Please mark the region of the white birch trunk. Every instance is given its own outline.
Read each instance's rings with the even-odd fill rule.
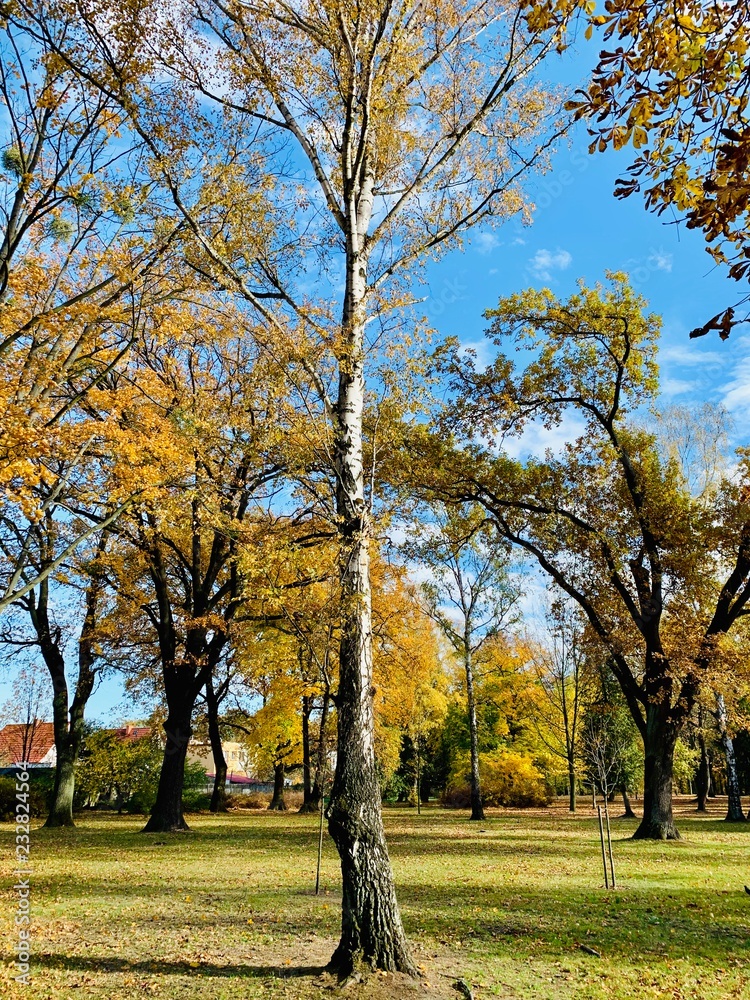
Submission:
[[[334,434],[337,511],[339,520],[342,605],[342,629],[339,690],[336,699],[338,718],[338,745],[337,764],[329,810],[329,830],[340,854],[343,880],[342,936],[329,967],[344,976],[360,966],[414,973],[400,917],[382,823],[380,791],[375,764],[369,535],[370,527],[365,498],[362,441],[365,394],[364,347],[367,284],[366,255],[362,248],[371,208],[366,197],[358,214],[352,208],[348,216],[346,289],[339,356],[339,387]]]

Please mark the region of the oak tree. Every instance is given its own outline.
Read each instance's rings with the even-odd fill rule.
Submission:
[[[507,338],[532,355],[522,371],[503,352],[482,372],[468,358],[456,358],[454,373],[461,393],[448,420],[459,433],[490,438],[521,432],[533,419],[552,427],[574,413],[584,430],[556,456],[515,460],[489,446],[469,446],[451,460],[452,484],[443,478],[441,494],[481,504],[493,521],[500,538],[533,557],[558,586],[581,607],[593,631],[609,651],[614,672],[645,746],[644,815],[635,837],[665,839],[678,837],[670,806],[674,747],[723,639],[744,614],[750,597],[750,515],[747,458],[741,453],[736,476],[724,480],[709,517],[694,502],[676,463],[661,460],[654,433],[632,412],[654,398],[658,385],[654,360],[659,319],[643,313],[644,304],[627,285],[623,276],[613,275],[610,289],[584,287],[566,302],[558,302],[550,291],[529,291],[504,300],[491,312],[491,336],[499,346]]]

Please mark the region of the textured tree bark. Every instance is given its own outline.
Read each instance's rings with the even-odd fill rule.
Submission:
[[[464,640],[464,661],[466,680],[470,738],[470,755],[471,775],[470,779],[471,795],[471,815],[471,821],[484,820],[485,816],[482,803],[481,786],[479,767],[479,750],[478,727],[473,665],[470,648],[470,638],[467,634]]]
[[[372,697],[370,688],[363,690],[359,684],[355,697],[338,698],[339,744],[336,773],[328,815],[330,832],[340,854],[343,882],[342,936],[329,967],[343,976],[362,966],[393,971],[413,971],[402,927],[382,824],[379,789],[375,767],[372,739]],[[342,677],[342,687],[345,692],[353,678]],[[350,650],[341,662],[351,662]]]
[[[722,694],[717,694],[716,698],[717,706],[717,714],[720,736],[725,755],[727,784],[728,810],[724,821],[731,822],[741,822],[746,820],[742,807],[738,774],[733,740],[728,731],[728,720],[725,700]]]
[[[285,767],[283,762],[276,764],[274,768],[274,789],[272,797],[268,807],[269,810],[286,811],[287,807],[284,797],[284,787]]]
[[[375,763],[372,670],[372,640],[368,510],[365,502],[362,439],[364,403],[364,350],[366,274],[366,256],[362,251],[372,204],[372,178],[365,174],[359,194],[361,212],[352,211],[347,234],[346,294],[342,320],[343,351],[339,357],[339,384],[334,419],[334,458],[336,477],[336,502],[339,525],[341,600],[340,680],[336,703],[338,714],[338,744],[336,769],[328,812],[329,831],[340,855],[343,885],[341,938],[328,967],[342,976],[361,966],[416,974],[404,936],[382,822],[380,792]]]
[[[79,669],[79,676],[74,699],[69,714],[70,719],[69,724],[65,718],[57,720],[58,710],[64,715],[63,703],[67,706],[67,687],[60,701],[60,707],[55,703],[54,711],[57,760],[50,812],[44,825],[49,828],[68,826],[74,826],[73,809],[76,769],[83,740],[85,707],[93,687],[93,670],[89,681],[85,670]]]
[[[414,972],[402,926],[382,822],[379,787],[375,764],[373,732],[373,699],[370,633],[370,601],[367,546],[358,531],[352,540],[345,566],[345,578],[349,587],[344,609],[345,616],[340,657],[340,683],[337,699],[338,721],[338,746],[336,771],[328,813],[330,833],[340,855],[343,885],[341,940],[330,962],[330,969],[344,976],[363,966],[391,971]]]
[[[652,704],[648,706],[644,742],[644,809],[642,821],[633,835],[633,839],[680,840],[680,835],[674,823],[672,808],[672,788],[674,753],[677,734],[664,718],[666,713],[662,704]]]
[[[76,781],[75,769],[78,758],[78,745],[67,734],[59,740],[54,740],[57,747],[57,763],[55,767],[55,782],[52,792],[52,804],[44,825],[48,828],[67,826],[76,826],[73,817],[73,799]],[[59,725],[55,723],[56,733]]]
[[[166,743],[155,804],[151,815],[142,832],[180,832],[190,830],[183,816],[182,799],[186,758],[189,739],[192,734],[191,723],[193,704],[184,702],[170,711],[164,726],[166,737]]]

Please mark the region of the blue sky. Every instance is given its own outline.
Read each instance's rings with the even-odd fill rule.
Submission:
[[[428,268],[428,288],[417,286],[415,295],[428,297],[423,307],[439,335],[455,335],[467,346],[481,347],[486,323],[481,314],[502,296],[530,286],[549,287],[561,297],[572,293],[580,276],[590,283],[603,279],[605,270],[627,270],[635,287],[664,321],[660,360],[664,403],[697,404],[707,401],[724,404],[735,418],[736,444],[747,443],[742,417],[750,399],[750,334],[737,329],[725,343],[716,334],[691,342],[687,332],[738,299],[746,288],[733,281],[708,256],[701,234],[647,213],[638,194],[622,202],[612,196],[616,178],[630,160],[632,151],[591,155],[586,152],[590,139],[580,123],[555,155],[550,173],[531,179],[526,188],[537,207],[530,227],[512,220],[499,229],[474,231],[462,252],[455,252]],[[138,715],[127,709],[120,679],[108,677],[92,696],[87,717],[103,721]],[[585,67],[596,55],[595,43],[556,66],[561,76],[576,85],[584,79]],[[526,445],[537,451],[560,442],[564,429],[539,433],[535,441],[526,437]],[[10,694],[11,671],[0,668],[0,705]]]
[[[549,287],[563,298],[575,291],[578,277],[590,284],[603,279],[605,270],[627,270],[635,289],[648,300],[650,309],[663,317],[660,365],[664,403],[695,404],[707,401],[724,404],[735,418],[739,443],[743,443],[742,415],[750,399],[750,335],[740,326],[725,343],[715,333],[690,342],[688,332],[739,299],[748,286],[732,281],[707,253],[702,234],[676,224],[669,212],[660,217],[647,212],[640,194],[623,200],[613,198],[614,182],[635,155],[631,149],[592,155],[587,152],[590,138],[580,122],[553,158],[551,171],[531,179],[525,187],[536,206],[532,225],[524,226],[514,219],[497,229],[473,232],[463,253],[454,253],[429,268],[426,310],[433,326],[443,335],[457,336],[465,346],[481,349],[486,323],[481,314],[502,296],[529,287]],[[571,57],[565,74],[574,85],[585,79],[582,68],[597,55],[593,42]]]

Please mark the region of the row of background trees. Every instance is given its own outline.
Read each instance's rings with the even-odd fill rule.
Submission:
[[[626,816],[633,817],[631,798],[640,794],[643,780],[643,747],[606,656],[588,641],[581,622],[559,604],[551,610],[542,640],[497,633],[488,639],[474,665],[474,712],[470,712],[464,662],[431,632],[426,603],[413,590],[389,595],[389,613],[409,620],[409,632],[387,635],[393,651],[378,659],[376,712],[378,769],[383,799],[419,806],[431,800],[471,811],[472,818],[484,818],[484,806],[542,807],[564,794],[573,813],[580,795],[622,795]],[[182,790],[183,808],[223,811],[230,807],[259,807],[265,797],[255,794],[226,795],[227,771],[246,770],[274,789],[267,808],[284,810],[290,784],[302,791],[299,812],[317,811],[331,777],[335,727],[325,681],[310,670],[300,670],[299,644],[296,666],[290,657],[286,670],[232,674],[228,707],[216,717],[221,742],[240,743],[242,760],[217,768],[209,795],[204,764],[187,764]],[[122,810],[150,813],[155,803],[165,746],[159,735],[164,710],[158,709],[143,724],[114,730],[87,722],[76,771],[74,809],[103,804]],[[723,694],[698,707],[676,747],[675,789],[695,796],[697,811],[706,811],[708,795],[729,795],[728,821],[744,820],[739,796],[750,793],[750,735],[744,728],[746,701],[741,692],[730,696],[732,731],[718,704]],[[2,720],[23,721],[25,756],[30,757],[41,739],[41,718],[51,699],[44,675],[25,670],[16,679],[14,696],[2,707]],[[210,746],[211,713],[204,693],[197,706],[192,748]],[[278,636],[258,643],[252,661],[278,664]],[[54,803],[46,770],[37,771],[37,811]],[[414,650],[399,642],[413,636],[416,623],[425,630]],[[11,811],[15,792],[9,787],[6,806]],[[478,752],[474,769],[472,721]],[[428,670],[414,671],[420,655]]]

